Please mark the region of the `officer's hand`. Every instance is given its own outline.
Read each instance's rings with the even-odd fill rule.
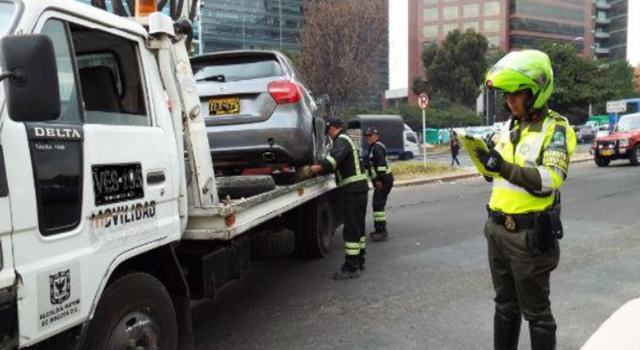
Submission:
[[[381,190],[383,190],[383,185],[382,181],[374,181],[374,185],[376,189]]]
[[[476,153],[478,157],[483,164],[486,170],[493,172],[499,172],[504,164],[504,161],[501,155],[494,148],[489,152],[485,152],[484,150],[476,149]]]

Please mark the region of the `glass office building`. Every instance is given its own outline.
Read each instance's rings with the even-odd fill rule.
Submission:
[[[294,52],[299,51],[299,32],[303,22],[303,0],[202,0],[201,7],[202,40],[204,52],[234,49],[275,49]]]

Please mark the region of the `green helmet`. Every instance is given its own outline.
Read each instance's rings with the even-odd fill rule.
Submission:
[[[485,83],[488,88],[493,88],[501,90],[508,93],[512,93],[523,90],[530,89],[534,96],[532,108],[535,110],[540,109],[545,105],[553,91],[553,72],[550,59],[545,53],[537,50],[525,50],[511,52],[505,56],[493,66],[486,76]]]

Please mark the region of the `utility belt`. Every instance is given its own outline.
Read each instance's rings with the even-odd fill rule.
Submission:
[[[504,226],[507,231],[513,233],[523,230],[530,230],[531,234],[527,239],[529,245],[542,252],[547,252],[555,245],[555,241],[563,238],[563,229],[560,217],[560,206],[555,206],[548,210],[540,212],[524,214],[506,214],[491,210],[487,205],[488,216],[495,224]]]

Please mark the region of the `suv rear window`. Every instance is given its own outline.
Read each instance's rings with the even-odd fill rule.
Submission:
[[[271,59],[263,58],[227,58],[223,59],[214,59],[199,63],[194,64],[195,76],[196,81],[214,81],[223,82],[238,81],[262,78],[282,76],[283,74],[282,69],[279,63],[275,58]]]

